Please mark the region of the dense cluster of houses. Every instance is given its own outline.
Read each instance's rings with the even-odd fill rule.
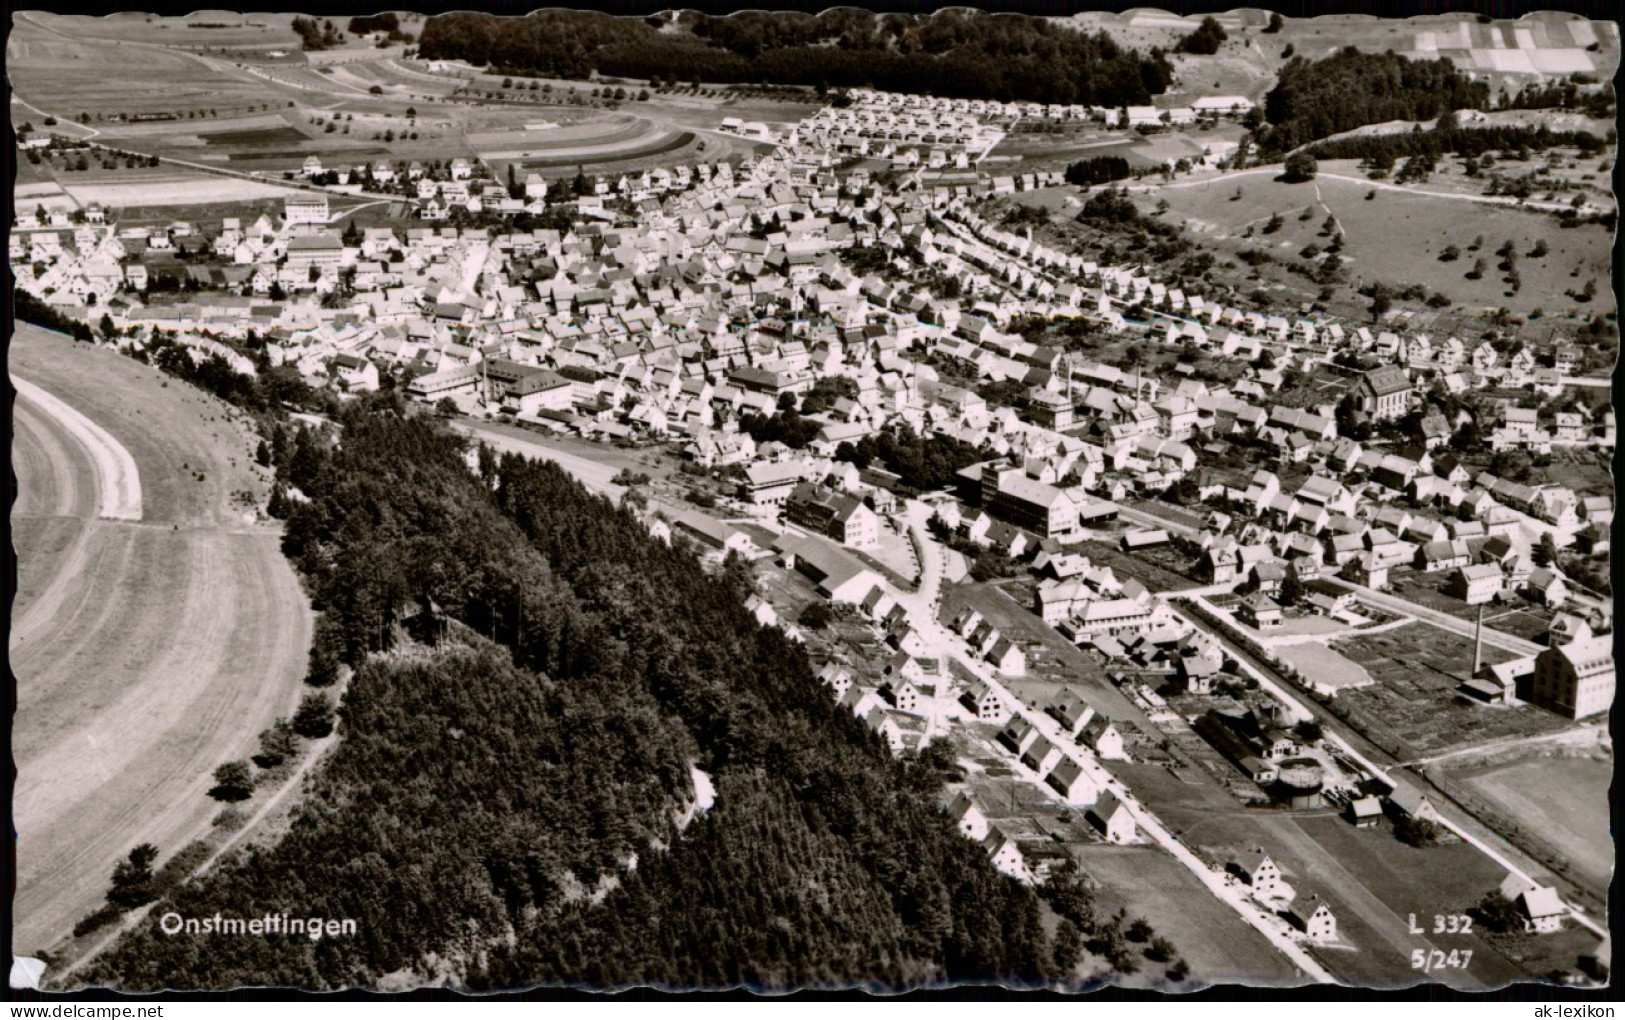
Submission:
[[[1408,415],[1426,387],[1560,386],[1579,353],[1560,343],[1541,369],[1533,352],[1241,309],[1162,281],[1146,266],[1097,264],[983,217],[979,199],[1053,182],[1044,175],[905,175],[882,189],[852,160],[854,139],[958,159],[1015,119],[1096,113],[856,91],[797,125],[773,153],[739,162],[665,168],[591,183],[572,198],[549,203],[545,181],[528,175],[518,199],[471,160],[331,169],[312,156],[302,170],[312,180],[340,171],[416,191],[421,203],[494,203],[498,212],[566,206],[568,229],[429,226],[336,231],[326,192],[290,194],[280,217],[226,218],[218,226],[121,227],[106,209],[20,211],[9,249],[21,285],[68,315],[95,323],[104,311],[130,344],[162,331],[251,372],[254,364],[228,344],[253,335],[272,365],[292,365],[310,382],[349,395],[394,381],[411,397],[561,432],[668,440],[702,466],[740,468],[739,499],[857,550],[872,547],[900,486],[885,470],[834,461],[838,448],[890,425],[957,439],[988,454],[964,472],[938,516],[965,539],[1035,563],[1045,577],[1034,609],[1077,640],[1123,644],[1167,628],[1166,606],[1085,563],[1069,562],[1060,546],[1116,515],[1118,502],[1185,484],[1214,507],[1177,537],[1198,547],[1206,580],[1248,587],[1240,613],[1260,630],[1280,622],[1279,590],[1289,576],[1307,586],[1307,606],[1334,615],[1347,607],[1335,588],[1312,584],[1323,572],[1379,588],[1398,565],[1442,573],[1469,604],[1509,590],[1561,607],[1572,587],[1553,564],[1535,565],[1509,541],[1518,531],[1548,530],[1590,552],[1607,549],[1611,501],[1467,471],[1448,445],[1460,422],[1429,415],[1414,446],[1357,442],[1339,433],[1336,406],[1289,407],[1271,400],[1290,368],[1314,369],[1350,352],[1387,363],[1352,380],[1357,415],[1378,424]],[[1216,385],[1187,369],[1149,377],[1023,337],[1014,324],[1028,317],[1062,317],[1247,364],[1235,382]],[[1544,414],[1506,400],[1487,442],[1496,450],[1613,445],[1613,411]],[[755,440],[739,427],[745,414],[769,415],[831,377],[851,393],[809,417],[817,431],[801,449]],[[860,603],[863,570],[808,549],[799,559],[830,595]],[[1273,458],[1281,469],[1218,475],[1207,466],[1239,449]],[[1020,385],[1020,408],[986,401],[962,379]],[[860,275],[843,255],[855,247],[886,254],[888,265]],[[918,282],[921,263],[961,294],[950,299]]]
[[[950,724],[978,722],[989,725],[990,743],[999,746],[1021,768],[1020,776],[1043,786],[1061,804],[1081,811],[1083,820],[1108,842],[1127,843],[1137,840],[1138,828],[1131,813],[1078,754],[1104,760],[1126,760],[1123,736],[1110,719],[1073,688],[1064,688],[1037,710],[1055,722],[1071,743],[1060,745],[1036,727],[1025,706],[1008,704],[1001,692],[982,680],[958,681],[939,657],[941,651],[921,639],[906,610],[887,594],[877,575],[843,549],[816,539],[785,535],[774,545],[784,564],[807,575],[820,595],[848,606],[875,629],[883,656],[862,665],[834,657],[817,674],[833,698],[873,730],[895,754],[918,750]],[[981,843],[998,870],[1022,881],[1043,882],[1052,866],[1065,859],[1056,846],[1065,835],[1055,820],[1018,809],[990,820],[987,808],[968,792],[962,792],[949,809],[964,835]],[[1026,669],[1024,650],[974,609],[965,608],[947,623],[947,630],[970,652],[1006,678],[1021,676]],[[787,519],[815,532],[828,515],[795,508],[799,501],[826,508],[830,489],[805,481],[796,487],[786,508]],[[719,549],[726,524],[699,525],[717,535],[709,544]],[[1130,581],[1137,595],[1145,591]]]
[[[992,119],[1004,115],[987,107],[1020,107],[1032,104],[991,104],[979,101],[943,99],[855,90],[846,106],[826,106],[796,126],[788,138],[789,145],[890,161],[894,167],[907,168],[923,166],[934,169],[950,166],[961,171],[973,167],[1004,137],[1004,132]]]

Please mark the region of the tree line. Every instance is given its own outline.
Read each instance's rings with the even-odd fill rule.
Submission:
[[[1530,126],[1513,124],[1466,127],[1453,124],[1447,116],[1442,126],[1429,130],[1358,136],[1320,141],[1312,144],[1304,151],[1319,159],[1363,159],[1390,166],[1398,159],[1419,156],[1433,158],[1452,153],[1465,158],[1476,158],[1492,152],[1541,151],[1557,146],[1573,146],[1585,153],[1601,152],[1606,142],[1587,131],[1553,129],[1545,125]]]
[[[1107,183],[1128,178],[1131,173],[1131,168],[1126,158],[1121,156],[1100,156],[1086,158],[1069,164],[1065,169],[1064,178],[1068,184],[1084,187]]]
[[[954,485],[959,471],[989,457],[987,453],[957,438],[934,433],[920,434],[905,424],[892,424],[855,442],[842,442],[837,448],[834,459],[853,463],[862,470],[877,460],[887,470],[898,476],[902,485],[917,492],[935,491]]]
[[[343,40],[343,36],[331,20],[318,21],[296,16],[291,23],[292,30],[300,36],[302,49],[308,51],[318,51],[336,47]]]
[[[24,289],[14,286],[12,292],[12,313],[14,319],[34,324],[69,336],[78,341],[94,341],[94,334],[88,324],[65,315]]]
[[[1103,32],[1086,33],[1055,26],[1041,18],[1012,15],[991,16],[956,9],[922,17],[841,9],[815,17],[794,13],[748,14],[719,18],[685,13],[676,31],[660,29],[646,21],[584,12],[544,11],[519,19],[467,13],[444,14],[426,21],[418,51],[425,59],[458,59],[546,76],[583,79],[595,74],[673,82],[769,83],[829,88],[864,87],[956,97],[1117,106],[1146,103],[1172,81],[1172,67],[1160,49],[1145,54],[1121,46]]]
[[[1060,977],[1034,892],[996,874],[977,845],[959,836],[936,802],[941,772],[913,754],[895,760],[874,735],[826,695],[801,648],[743,610],[751,573],[739,561],[708,574],[688,548],[661,543],[631,510],[590,493],[553,463],[475,450],[441,421],[388,392],[361,397],[336,412],[337,430],[274,430],[268,453],[287,488],[285,551],[305,578],[319,617],[317,645],[356,668],[339,709],[339,743],[317,769],[298,817],[278,842],[244,852],[167,895],[156,909],[190,916],[286,914],[357,919],[360,938],[313,940],[276,936],[197,943],[142,926],[99,961],[90,979],[130,989],[278,984],[320,987],[367,984],[402,970],[483,990],[543,983],[586,986],[867,983],[898,987],[949,980],[1040,981]],[[713,777],[718,803],[679,834],[673,814],[690,795],[689,762]]]
[[[1369,124],[1396,120],[1427,121],[1453,110],[1487,108],[1490,101],[1489,86],[1459,71],[1449,59],[1411,60],[1390,52],[1371,54],[1349,47],[1318,62],[1295,56],[1280,71],[1276,86],[1265,96],[1264,121],[1255,139],[1266,160],[1318,139]]]

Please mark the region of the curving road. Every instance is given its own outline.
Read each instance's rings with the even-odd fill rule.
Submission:
[[[137,521],[143,518],[139,470],[127,449],[105,430],[70,406],[48,392],[20,377],[13,376],[12,381],[18,394],[18,403],[45,415],[70,433],[73,443],[91,457],[99,497],[96,503],[96,515],[108,519]],[[52,473],[55,477],[58,467],[53,465]]]

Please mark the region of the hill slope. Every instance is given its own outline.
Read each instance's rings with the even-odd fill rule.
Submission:
[[[318,634],[360,667],[342,707],[341,740],[288,835],[277,846],[238,858],[157,907],[187,916],[287,914],[356,919],[360,937],[313,942],[281,936],[209,942],[139,931],[102,960],[91,979],[130,989],[281,983],[327,987],[445,979],[478,987],[562,984],[798,985],[828,982],[903,985],[952,979],[1044,979],[1051,959],[1033,892],[994,873],[978,846],[958,836],[931,797],[940,778],[926,761],[895,762],[868,731],[830,702],[798,648],[745,613],[740,573],[706,576],[691,552],[662,545],[634,516],[591,494],[550,463],[483,457],[477,474],[463,461],[463,440],[383,399],[351,405],[336,448],[303,433],[290,444],[288,478],[312,498],[290,516],[286,546],[326,613]],[[718,804],[682,833],[672,815],[692,797],[689,761],[714,777]],[[426,604],[444,614],[418,635],[444,635],[433,650],[402,643],[400,628]]]

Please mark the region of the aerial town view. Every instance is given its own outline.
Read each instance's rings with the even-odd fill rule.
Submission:
[[[1600,993],[1611,981],[1614,413],[1618,24],[1559,13],[1288,17],[1253,8],[1226,13],[898,14],[843,7],[820,13],[487,14],[11,13],[5,52],[14,142],[12,387],[13,987],[35,992],[290,989],[906,989],[951,986],[1186,992],[1217,986]]]

